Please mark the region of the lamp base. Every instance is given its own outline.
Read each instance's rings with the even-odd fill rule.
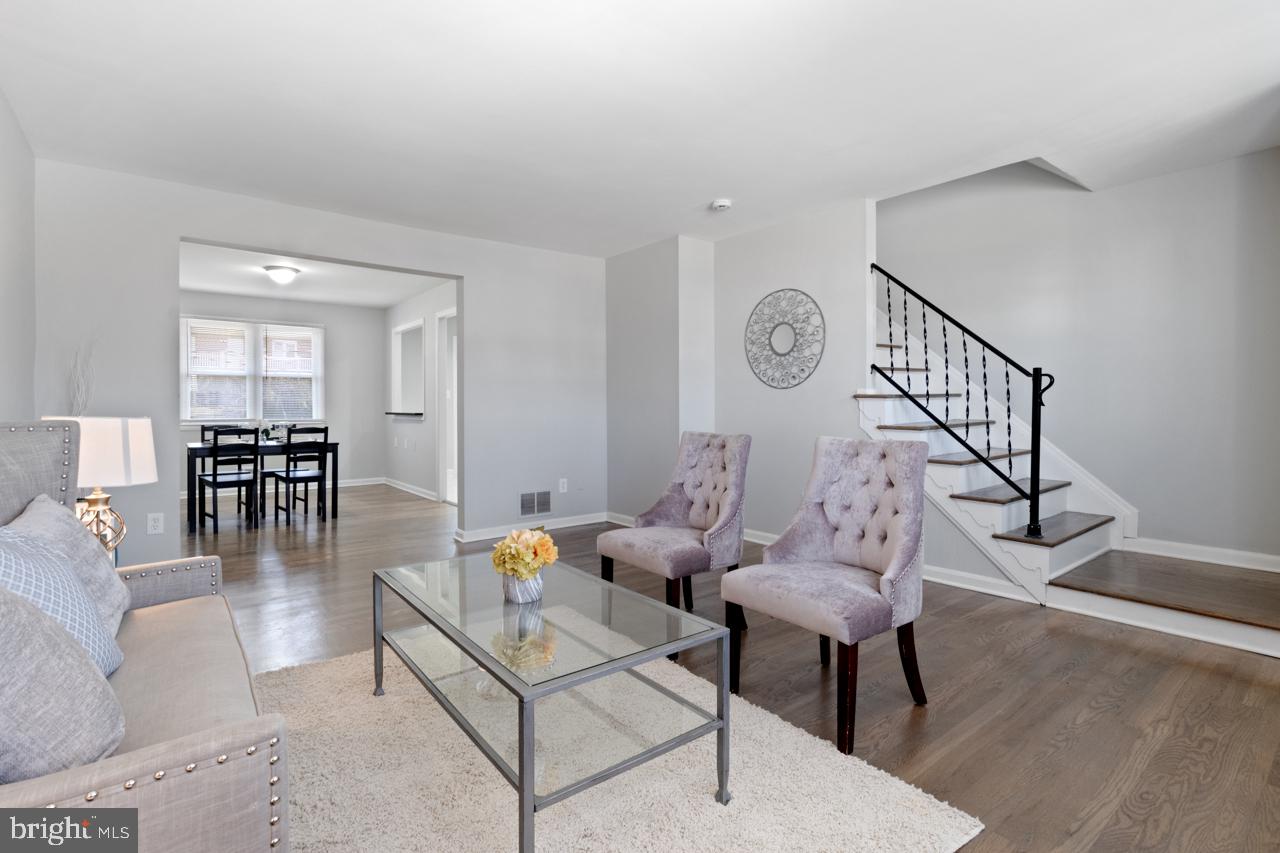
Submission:
[[[114,552],[124,539],[127,533],[127,528],[121,515],[109,506],[110,495],[103,492],[100,486],[95,488],[91,494],[77,502],[79,520],[92,533],[96,536],[108,552]]]

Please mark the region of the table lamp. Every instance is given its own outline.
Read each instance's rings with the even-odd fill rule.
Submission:
[[[128,530],[121,515],[109,506],[110,494],[104,492],[103,487],[122,487],[158,482],[151,420],[147,418],[101,417],[46,417],[45,420],[72,420],[80,424],[80,439],[78,488],[92,488],[92,493],[78,502],[80,521],[99,539],[108,552],[114,551],[124,539]]]

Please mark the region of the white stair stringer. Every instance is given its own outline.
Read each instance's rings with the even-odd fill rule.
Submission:
[[[1001,480],[980,462],[965,466],[927,465],[926,490],[929,499],[1015,583],[1041,603],[1046,603],[1048,581],[1106,550],[1122,548],[1125,537],[1137,536],[1138,511],[1068,455],[1041,436],[1041,478],[1071,481],[1071,486],[1041,494],[1041,519],[1066,510],[1115,516],[1117,520],[1052,548],[993,538],[994,534],[1025,524],[1029,503],[1024,500],[1005,505],[953,499],[951,495],[997,484]],[[917,433],[880,429],[880,425],[929,420],[909,399],[858,399],[860,426],[868,435],[901,440],[928,440],[932,455],[965,450],[962,446],[943,431]],[[970,382],[971,418],[992,419],[992,450],[1004,450],[1007,445],[1005,395],[982,402],[982,387]],[[946,387],[946,366],[941,353],[927,352],[932,397],[928,409],[941,419],[946,414],[946,400],[938,396]],[[966,392],[960,337],[952,329],[950,391],[962,394]],[[924,366],[919,359],[926,353],[921,341],[894,325],[894,342],[909,346],[913,367]],[[1015,415],[1009,422],[1014,448],[1030,448],[1031,426]],[[989,387],[994,393],[1003,383],[1003,363],[993,357],[989,361]],[[1029,476],[1029,454],[1012,458],[1013,478]],[[874,373],[867,383],[875,391],[897,393],[896,388]],[[971,376],[980,376],[981,349],[970,341]],[[985,427],[972,427],[970,444],[985,450]],[[964,418],[964,396],[950,400],[950,418]],[[923,400],[924,373],[911,374],[912,392]],[[888,369],[890,352],[885,349],[876,349],[877,364]],[[1015,387],[1030,384],[1016,371],[1012,376]],[[900,349],[893,351],[898,367],[904,364],[904,352]],[[888,329],[887,315],[879,311],[880,330]],[[1050,390],[1045,414],[1051,418],[1053,397]],[[894,379],[906,387],[905,373],[897,372]],[[994,462],[1007,473],[1008,459]],[[887,331],[882,331],[879,340],[888,341]]]
[[[992,538],[994,533],[1002,532],[995,524],[981,521],[971,508],[980,505],[954,500],[950,497],[957,490],[934,474],[939,466],[926,466],[925,486],[928,499],[989,557],[1012,583],[1027,591],[1040,604],[1046,604],[1047,575],[1041,560],[1037,560],[1035,554],[1021,554],[1006,546],[1018,544]],[[898,433],[891,435],[878,432],[880,421],[868,415],[865,406],[860,406],[860,427],[869,435],[902,440],[911,438],[909,434]]]

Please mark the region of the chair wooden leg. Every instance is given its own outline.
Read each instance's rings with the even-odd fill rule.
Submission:
[[[837,723],[836,746],[842,754],[852,754],[853,749],[858,656],[858,644],[848,645],[838,642],[837,661]]]
[[[684,609],[689,612],[693,611],[692,576],[685,576],[682,580],[682,592],[684,605]]]
[[[206,486],[201,480],[197,487],[197,496],[199,527],[203,530],[206,526],[206,499],[205,494]],[[188,496],[189,501],[192,496]]]
[[[915,703],[922,706],[927,704],[927,699],[919,672],[914,640],[913,623],[908,623],[897,628],[899,651],[904,671],[912,697]]]
[[[601,555],[600,559],[601,563],[600,574],[602,579],[608,582],[612,583],[614,579],[614,561],[612,557]]]
[[[274,519],[277,525],[279,521],[280,505],[280,482],[279,478],[275,478],[274,485]]]
[[[680,608],[680,579],[667,578],[666,581],[666,604],[671,607]],[[678,659],[678,653],[673,653],[668,655],[668,659],[674,661]]]
[[[212,489],[212,511],[213,531],[216,535],[219,531],[219,494],[217,489]]]
[[[825,635],[820,635],[820,663],[822,667],[826,667],[830,665],[830,638]]]
[[[730,602],[726,602],[726,622],[730,630],[730,653],[729,682],[730,692],[738,695],[740,686],[740,671],[741,653],[742,627],[745,623],[740,605]]]

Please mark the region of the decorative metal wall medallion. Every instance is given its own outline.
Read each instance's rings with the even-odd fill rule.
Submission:
[[[744,339],[747,360],[756,376],[765,384],[773,388],[786,389],[796,387],[810,377],[817,367],[823,354],[825,339],[825,322],[822,312],[814,299],[802,291],[794,289],[781,289],[768,294],[758,302],[747,321]]]

